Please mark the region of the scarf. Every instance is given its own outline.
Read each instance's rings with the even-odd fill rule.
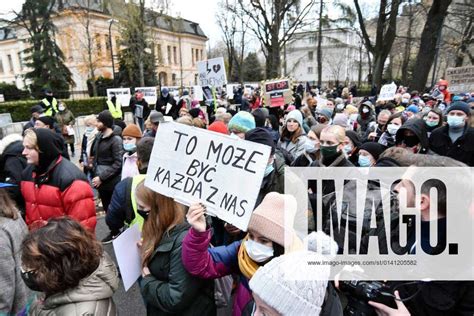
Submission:
[[[248,238],[248,236],[246,236],[242,242],[239,248],[238,255],[238,262],[239,268],[241,272],[247,279],[251,279],[259,267],[259,265],[251,259],[247,253],[245,246],[245,242]]]

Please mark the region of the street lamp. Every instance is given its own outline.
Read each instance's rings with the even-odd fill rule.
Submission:
[[[109,24],[109,44],[111,57],[112,67],[112,73],[114,88],[115,86],[115,71],[114,58],[112,42],[111,28],[113,23],[118,21],[114,19],[110,19],[107,21]]]

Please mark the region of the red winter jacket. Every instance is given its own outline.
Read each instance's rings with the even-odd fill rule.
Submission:
[[[46,225],[48,219],[63,216],[68,216],[78,221],[85,227],[95,233],[96,219],[96,215],[95,206],[92,189],[83,173],[71,162],[61,157],[60,156],[44,175],[37,175],[34,170],[34,166],[30,165],[23,171],[21,185],[21,191],[25,201],[26,217],[26,222],[30,230]]]

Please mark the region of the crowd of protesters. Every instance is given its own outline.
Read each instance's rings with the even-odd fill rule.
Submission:
[[[119,285],[119,271],[101,245],[110,243],[131,225],[139,224],[143,239],[137,246],[141,250],[143,271],[139,284],[148,315],[215,315],[219,308],[231,305],[232,315],[342,315],[345,303],[337,283],[328,281],[328,268],[318,269],[316,280],[296,281],[282,277],[286,266],[293,265],[295,274],[307,273],[301,262],[322,255],[315,250],[303,250],[303,242],[295,232],[284,232],[284,218],[295,214],[297,201],[284,190],[285,168],[291,166],[312,168],[341,167],[474,166],[474,94],[449,94],[448,82],[442,80],[427,94],[400,87],[391,101],[377,101],[377,97],[357,98],[355,87],[322,91],[301,85],[294,88],[293,102],[272,108],[258,90],[236,89],[233,100],[228,100],[223,92],[205,102],[194,100],[186,89],[175,99],[167,88],[162,88],[154,110],[139,90],[129,103],[135,123],[125,123],[121,105],[115,95],[104,104],[104,112],[85,117],[85,133],[75,136],[73,113],[48,90],[39,104],[31,108],[31,119],[25,126],[23,135],[10,135],[0,140],[1,187],[0,192],[0,315],[114,315],[118,313],[112,297]],[[167,120],[265,145],[271,149],[247,232],[206,214],[206,204],[195,203],[187,207],[146,187],[144,181],[156,137]],[[427,282],[413,295],[413,289],[401,287],[393,294],[397,297],[412,297],[391,307],[370,301],[378,315],[472,315],[474,311],[474,282],[447,282]],[[100,242],[95,237],[98,204],[99,197],[110,233]],[[309,234],[315,240],[337,246],[326,234]],[[76,137],[80,145],[78,165],[70,161],[75,156]],[[314,231],[315,211],[309,215],[310,229]],[[335,189],[325,186],[323,194],[330,195]],[[285,236],[290,234],[290,243],[285,245]],[[217,293],[227,298],[219,300]]]

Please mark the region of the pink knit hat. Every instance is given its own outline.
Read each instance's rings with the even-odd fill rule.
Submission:
[[[295,198],[290,195],[286,195],[275,192],[271,192],[266,195],[261,203],[254,211],[252,215],[248,226],[248,230],[256,231],[263,236],[280,245],[285,247],[285,227],[293,227],[294,218],[296,213],[297,204]],[[289,236],[293,235],[293,231],[289,232]]]

